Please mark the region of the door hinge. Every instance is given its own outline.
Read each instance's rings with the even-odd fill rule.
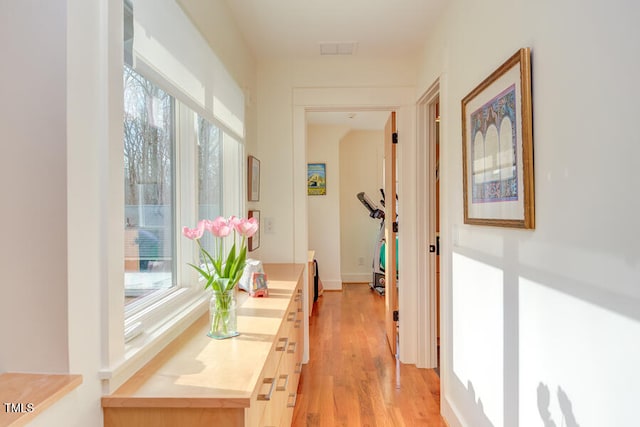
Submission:
[[[398,222],[393,222],[392,227],[393,232],[396,233],[398,232]]]
[[[392,135],[392,142],[393,144],[397,144],[398,142],[398,132],[394,132]]]
[[[398,310],[394,310],[393,313],[393,321],[399,321],[399,312]]]

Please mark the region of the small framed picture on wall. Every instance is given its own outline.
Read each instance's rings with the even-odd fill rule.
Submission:
[[[248,249],[250,252],[256,250],[260,245],[260,210],[248,210],[248,218],[256,218],[258,225],[258,229],[254,235],[248,239]]]
[[[250,155],[248,158],[248,201],[259,201],[260,195],[260,161],[256,158]]]
[[[326,195],[326,163],[309,163],[307,173],[307,181],[308,195]]]

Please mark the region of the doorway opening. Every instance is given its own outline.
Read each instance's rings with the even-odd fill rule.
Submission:
[[[322,279],[325,290],[341,290],[344,283],[367,284],[375,291],[375,281],[374,266],[379,264],[381,227],[380,217],[369,217],[369,212],[362,206],[359,194],[364,193],[374,200],[376,208],[385,209],[385,202],[376,202],[387,193],[396,195],[396,188],[390,189],[385,181],[385,173],[396,169],[385,165],[385,128],[394,114],[388,110],[372,111],[367,110],[327,111],[306,111],[306,160],[308,168],[321,166],[324,186],[321,192],[308,190],[307,215],[309,249],[315,251],[315,256],[324,273]],[[393,339],[392,351],[395,355],[396,332]],[[394,306],[390,306],[391,312],[397,309],[397,298]],[[391,261],[385,254],[384,259],[395,264],[395,259]],[[392,331],[398,331],[394,321]],[[395,176],[391,182],[397,183]],[[395,210],[395,200],[392,205]],[[393,313],[388,317],[393,319]]]
[[[309,199],[306,186],[307,164],[307,113],[314,112],[356,111],[360,112],[397,111],[399,120],[398,128],[402,134],[398,161],[400,165],[399,174],[403,176],[413,176],[417,167],[415,162],[416,112],[415,89],[411,87],[367,87],[303,88],[293,89],[293,154],[292,158],[293,176],[293,216],[292,220],[293,256],[294,262],[304,263],[308,261],[309,243],[308,203]],[[417,321],[417,310],[412,310],[417,299],[417,286],[408,286],[400,293],[398,302],[402,321],[399,325],[399,335],[408,339],[401,339],[398,354],[402,363],[417,363],[417,342],[414,338],[420,326]],[[400,252],[408,253],[408,263],[412,266],[401,274],[410,283],[417,283],[418,274],[414,266],[418,263],[414,250],[401,250],[407,245],[412,248],[418,236],[411,233],[400,243]],[[404,193],[415,194],[416,180],[401,180],[400,184],[409,187]],[[414,203],[414,198],[403,197],[399,200],[400,212],[410,211],[402,208],[408,205],[407,199]],[[305,338],[303,362],[309,361],[309,340]],[[402,221],[415,230],[416,216],[410,216]],[[308,314],[309,290],[302,290],[306,314]],[[309,319],[306,315],[302,327],[308,332]],[[409,142],[406,147],[402,143],[405,139]],[[325,274],[321,265],[321,275]],[[404,315],[401,312],[408,307]]]

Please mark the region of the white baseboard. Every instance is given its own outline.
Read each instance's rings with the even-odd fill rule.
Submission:
[[[321,278],[324,290],[342,290],[342,281],[338,280],[333,280],[335,281],[329,280],[325,280]]]
[[[373,274],[371,273],[348,273],[340,275],[342,276],[342,282],[356,282],[354,283],[363,282],[370,283],[372,280]]]
[[[460,420],[458,412],[451,403],[447,397],[443,394],[441,394],[441,415],[445,421],[448,427],[462,427],[463,425]]]

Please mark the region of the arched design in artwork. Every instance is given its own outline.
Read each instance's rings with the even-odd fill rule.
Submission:
[[[473,137],[472,146],[472,173],[471,177],[472,199],[473,203],[487,203],[514,200],[518,200],[517,173],[517,154],[515,150],[516,142],[516,118],[514,106],[515,100],[515,87],[512,86],[496,97],[480,107],[471,114],[471,128]]]
[[[507,180],[515,177],[515,159],[516,159],[514,146],[512,137],[513,131],[513,126],[510,117],[505,116],[500,124],[500,144],[498,154],[498,166],[500,169],[500,180]]]
[[[499,179],[498,170],[498,157],[497,155],[500,145],[498,128],[494,125],[490,125],[487,129],[485,136],[485,177],[484,182],[491,182]]]
[[[482,133],[478,132],[475,137],[473,144],[473,178],[472,178],[475,183],[479,183],[484,182],[485,160],[485,153],[484,138]]]

